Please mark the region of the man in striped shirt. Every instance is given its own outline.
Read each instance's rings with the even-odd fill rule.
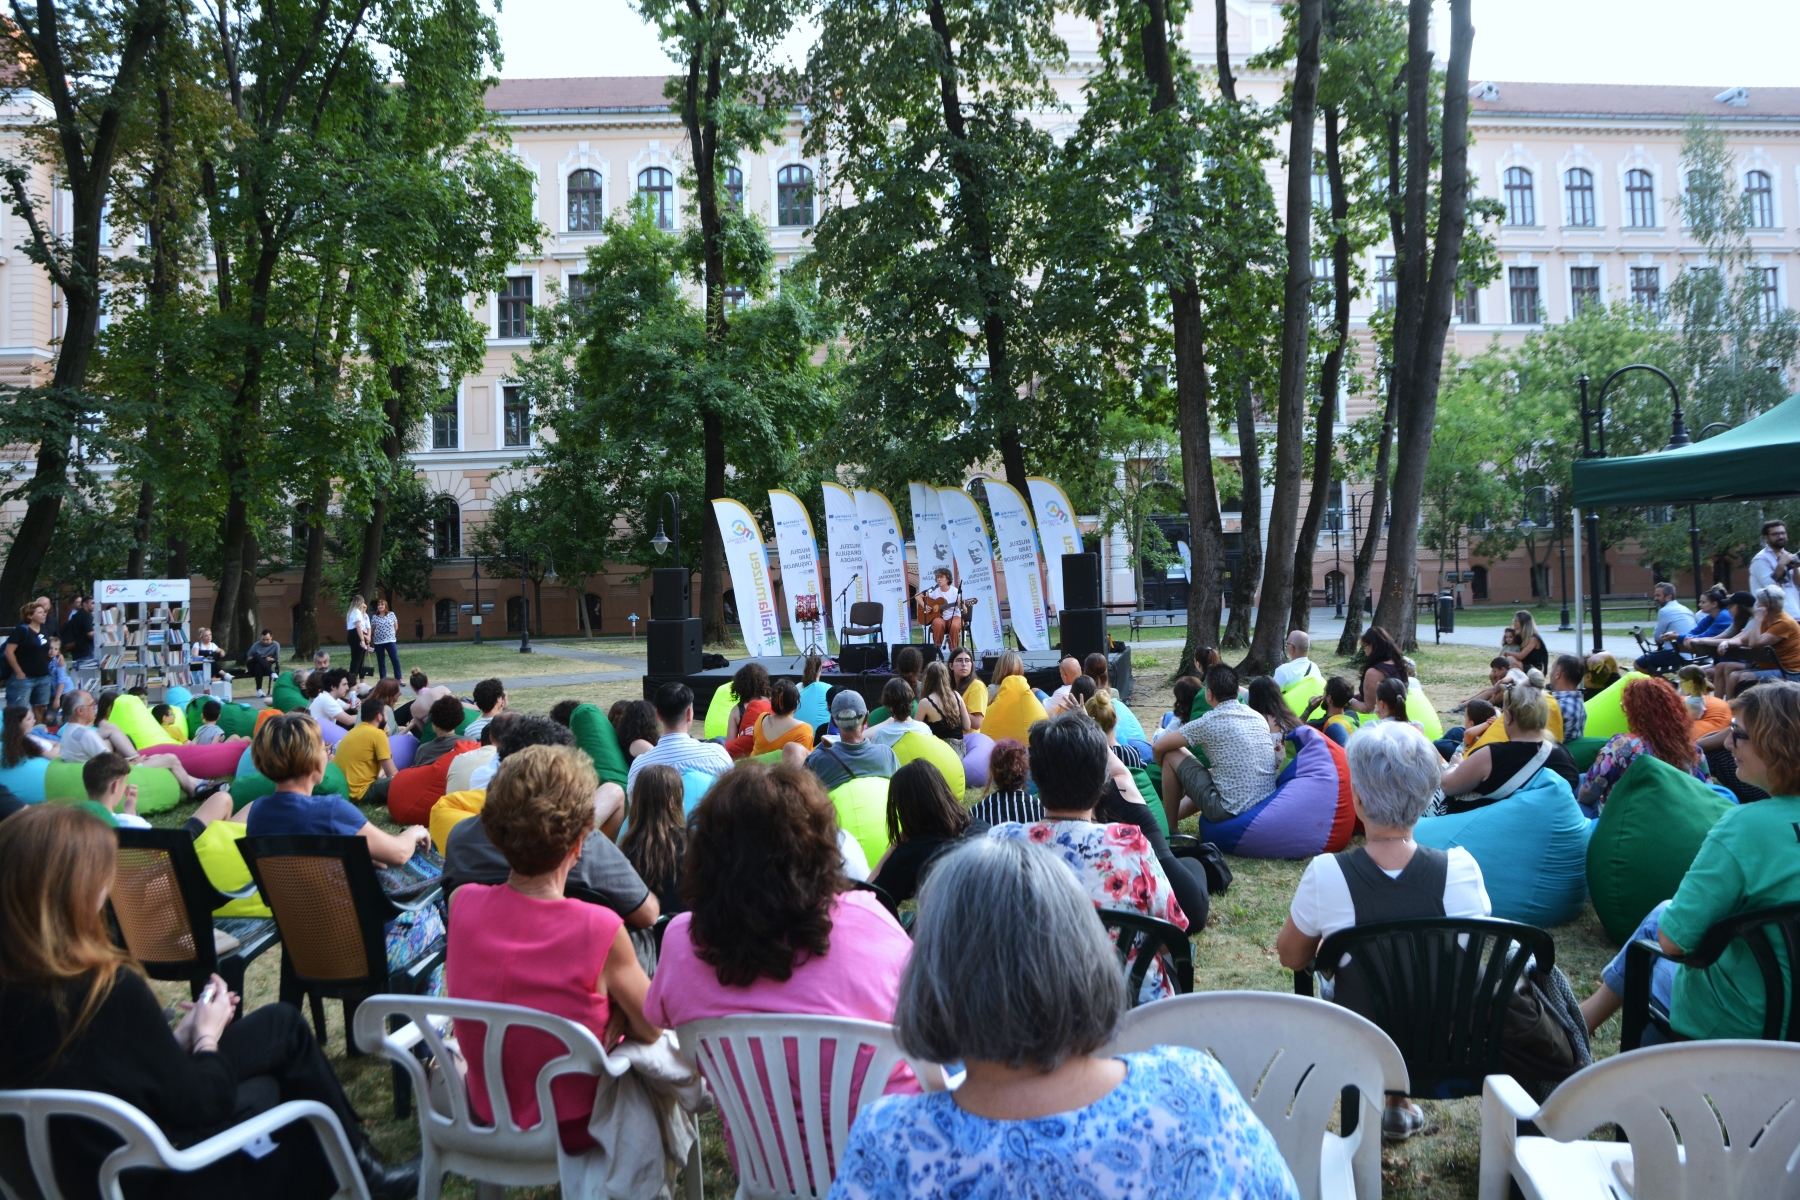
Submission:
[[[716,776],[728,771],[733,764],[723,745],[694,738],[688,733],[693,717],[694,694],[686,685],[671,681],[658,691],[654,704],[663,732],[656,745],[633,760],[628,772],[627,793],[643,767],[654,765],[667,765],[680,772],[697,771]]]

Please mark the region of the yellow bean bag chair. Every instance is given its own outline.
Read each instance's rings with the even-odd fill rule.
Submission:
[[[109,718],[131,741],[141,751],[157,746],[174,744],[176,739],[153,717],[141,698],[127,693],[116,698]]]
[[[828,793],[837,812],[840,828],[857,840],[872,867],[890,847],[886,824],[888,779],[865,775],[847,782]]]
[[[1284,697],[1289,705],[1296,714],[1302,714],[1315,696],[1322,696],[1327,682],[1322,674],[1315,670],[1306,674],[1283,690]]]
[[[215,820],[195,841],[195,850],[206,876],[215,889],[228,895],[252,888],[253,878],[237,846],[237,841],[246,835],[247,825],[226,820]],[[252,891],[250,895],[231,900],[214,911],[215,917],[271,918],[273,914],[258,892]]]
[[[904,765],[922,757],[936,766],[948,784],[952,794],[959,802],[963,800],[967,787],[965,770],[961,759],[951,746],[934,736],[913,731],[904,735],[892,746],[895,757]]]
[[[1003,680],[988,708],[981,732],[997,741],[1011,739],[1026,743],[1031,725],[1047,718],[1046,711],[1031,689],[1023,676],[1010,676]]]
[[[448,793],[434,803],[429,815],[428,826],[432,842],[440,854],[444,852],[449,834],[454,827],[462,821],[479,815],[485,805],[485,789],[472,789]]]
[[[736,704],[736,697],[729,684],[725,684],[716,689],[711,698],[704,718],[704,735],[706,739],[721,738],[725,736],[731,710]]]
[[[137,814],[147,816],[173,809],[183,799],[180,787],[172,773],[167,768],[135,766],[130,769],[128,782],[138,788]],[[76,802],[88,799],[82,776],[82,765],[55,760],[46,769],[44,779],[46,798],[51,801]]]
[[[1418,723],[1428,738],[1434,741],[1443,737],[1443,725],[1433,703],[1415,676],[1408,679],[1407,718]]]
[[[1626,672],[1615,682],[1586,702],[1587,719],[1584,731],[1584,737],[1609,738],[1628,731],[1628,724],[1622,708],[1622,696],[1627,684],[1645,676],[1637,672]]]

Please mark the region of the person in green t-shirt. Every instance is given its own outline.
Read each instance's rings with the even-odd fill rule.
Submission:
[[[1747,690],[1732,702],[1733,718],[1724,743],[1734,753],[1739,777],[1769,792],[1771,798],[1730,809],[1711,829],[1672,899],[1652,909],[1632,938],[1654,939],[1676,959],[1700,942],[1711,925],[1734,914],[1800,901],[1800,684],[1770,681]],[[1761,1038],[1766,1003],[1762,975],[1748,944],[1741,940],[1730,945],[1711,968],[1695,969],[1659,959],[1652,977],[1652,996],[1669,1009],[1671,1026],[1682,1036],[1695,1039]],[[1580,1006],[1592,1031],[1622,1006],[1625,955],[1623,949],[1604,970],[1602,986]],[[1774,947],[1785,974],[1792,978],[1781,944]],[[1647,1031],[1647,1043],[1657,1036],[1654,1028]],[[1787,1029],[1783,1036],[1794,1037],[1800,1030]]]

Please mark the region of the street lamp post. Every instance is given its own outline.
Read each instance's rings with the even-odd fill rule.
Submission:
[[[659,504],[657,532],[651,540],[652,547],[659,556],[664,554],[672,544],[675,549],[675,566],[681,566],[679,498],[674,491],[665,492]],[[664,531],[661,508],[665,503],[670,510],[674,535],[672,539]]]
[[[1333,528],[1334,554],[1334,573],[1336,577],[1336,618],[1342,620],[1345,615],[1344,603],[1345,583],[1341,565],[1341,554],[1340,543],[1343,512],[1340,506]]]
[[[1690,503],[1690,542],[1696,593],[1696,612],[1706,589],[1701,577],[1700,531],[1697,520],[1697,503]],[[1715,429],[1730,429],[1729,423],[1720,421],[1708,424],[1699,431],[1694,440],[1698,441],[1704,438]]]
[[[472,579],[474,583],[475,591],[471,622],[474,630],[473,644],[477,646],[482,645],[482,612],[480,598],[480,586],[481,576],[479,568],[480,555],[472,555],[474,561],[473,566]]]
[[[1570,631],[1573,627],[1571,622],[1567,567],[1567,536],[1564,526],[1565,519],[1561,492],[1546,485],[1539,485],[1527,490],[1525,497],[1528,506],[1532,495],[1543,491],[1547,500],[1553,507],[1553,521],[1558,540],[1559,572],[1559,592],[1561,599],[1559,631]],[[1538,526],[1530,520],[1528,507],[1527,512],[1516,528],[1528,533]]]

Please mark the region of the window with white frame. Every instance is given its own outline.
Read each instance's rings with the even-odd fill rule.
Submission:
[[[1778,317],[1782,309],[1779,280],[1779,267],[1752,267],[1758,288],[1759,309],[1762,317],[1766,320],[1773,320]]]
[[[1506,224],[1518,226],[1532,226],[1537,224],[1535,209],[1535,198],[1532,172],[1522,167],[1510,167],[1504,173],[1504,196],[1506,208]]]
[[[456,389],[450,388],[440,393],[439,402],[431,414],[431,447],[435,450],[454,450],[460,448],[459,416]]]
[[[1759,170],[1753,170],[1746,175],[1743,198],[1746,222],[1752,229],[1773,229],[1775,224],[1773,181],[1769,173]]]
[[[1508,275],[1510,310],[1510,322],[1516,325],[1534,325],[1540,323],[1539,267],[1509,267]]]
[[[1395,256],[1377,256],[1375,280],[1376,284],[1376,301],[1378,309],[1384,311],[1392,309],[1396,302]]]
[[[524,447],[532,444],[532,417],[529,400],[520,386],[505,384],[502,388],[503,408],[503,438],[505,447]]]
[[[1600,268],[1596,266],[1577,266],[1570,268],[1571,309],[1572,316],[1578,316],[1601,306]]]
[[[1329,489],[1323,531],[1327,533],[1342,531],[1345,527],[1344,512],[1344,485],[1342,481],[1333,481]]]
[[[1654,181],[1650,170],[1635,168],[1626,172],[1625,186],[1627,225],[1637,228],[1654,228],[1659,224],[1655,206]]]
[[[1480,288],[1473,284],[1466,284],[1458,287],[1454,300],[1453,317],[1456,322],[1471,325],[1480,323]]]
[[[455,498],[445,495],[438,498],[433,517],[433,555],[438,558],[456,558],[462,555],[462,535],[460,510]]]
[[[742,170],[734,165],[724,168],[723,175],[724,190],[729,203],[735,208],[741,210],[743,205],[744,195],[744,176]]]
[[[1331,206],[1331,197],[1329,177],[1324,171],[1315,170],[1310,177],[1313,209],[1322,213],[1329,213]]]
[[[568,276],[567,295],[570,302],[576,304],[580,304],[589,298],[594,290],[583,274],[578,273]]]
[[[529,315],[533,302],[533,278],[528,275],[508,277],[503,290],[499,293],[496,335],[500,338],[524,338],[529,336]]]
[[[1659,309],[1661,300],[1660,291],[1661,272],[1658,266],[1635,266],[1630,269],[1630,297],[1633,303],[1653,312]]]
[[[1565,172],[1565,224],[1574,227],[1594,227],[1597,222],[1594,181],[1592,173],[1585,168],[1575,167]]]
[[[782,226],[811,226],[814,222],[813,202],[814,176],[810,168],[797,164],[781,168],[777,176],[777,192],[778,224]]]
[[[663,167],[651,167],[639,172],[637,186],[638,195],[647,198],[657,227],[666,230],[674,229],[674,182],[672,173]]]
[[[599,230],[604,220],[603,193],[601,176],[596,170],[580,169],[570,174],[567,181],[568,229],[572,232],[590,232]]]

